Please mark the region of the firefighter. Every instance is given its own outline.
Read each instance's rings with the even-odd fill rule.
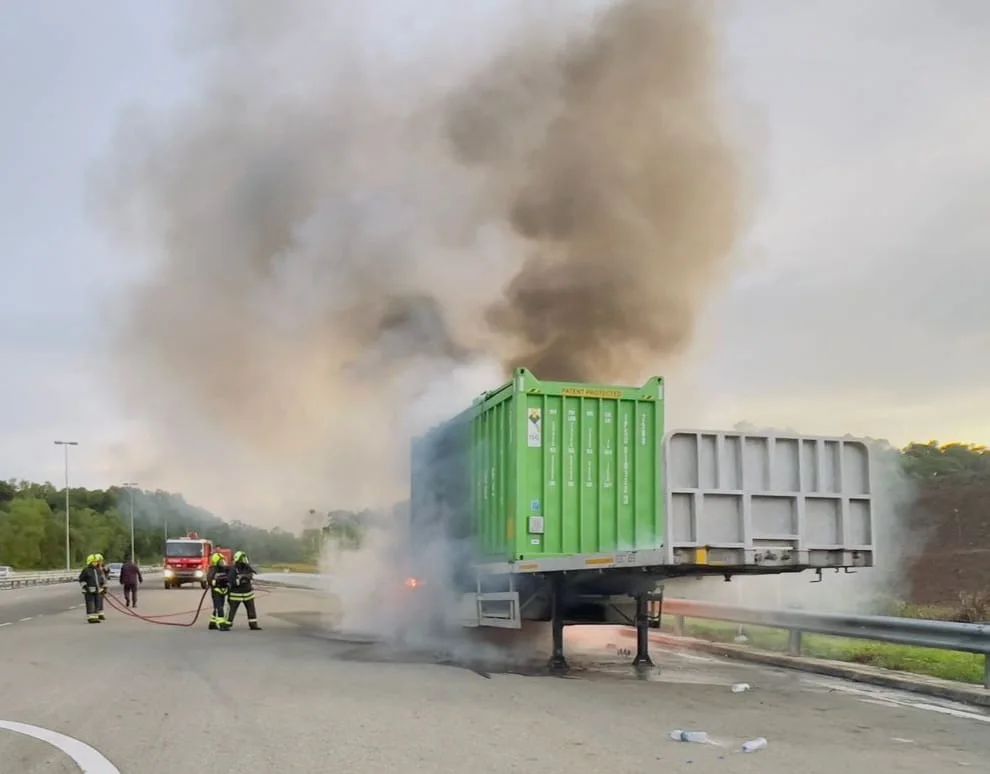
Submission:
[[[230,601],[229,607],[228,626],[232,626],[239,605],[243,603],[247,611],[249,627],[252,630],[262,630],[257,621],[257,615],[254,601],[255,597],[252,584],[252,577],[256,573],[249,563],[247,555],[244,551],[237,551],[234,555],[234,561],[228,573],[229,592],[228,596]]]
[[[104,606],[104,598],[108,591],[108,583],[109,573],[106,565],[104,556],[100,553],[96,553],[94,556],[102,581],[99,593],[96,600],[97,613],[100,621],[105,621]]]
[[[85,599],[87,620],[88,623],[98,623],[106,619],[100,611],[102,605],[98,606],[98,601],[102,603],[102,595],[105,591],[106,586],[105,579],[99,567],[99,563],[94,553],[86,557],[86,565],[81,572],[78,579]]]
[[[224,557],[221,553],[217,552],[211,556],[211,565],[207,575],[207,580],[212,596],[213,610],[208,628],[212,630],[229,631],[231,627],[225,613],[225,607],[229,589],[229,569],[225,563]]]

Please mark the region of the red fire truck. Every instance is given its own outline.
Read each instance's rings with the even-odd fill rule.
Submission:
[[[210,564],[210,556],[217,551],[222,554],[228,564],[232,563],[232,550],[215,546],[211,540],[201,538],[194,531],[184,537],[167,540],[164,564],[164,589],[180,587],[187,583],[198,583],[204,590],[207,586],[206,579]]]

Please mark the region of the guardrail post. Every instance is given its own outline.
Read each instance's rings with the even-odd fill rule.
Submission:
[[[680,615],[676,615],[674,618],[674,634],[677,636],[684,636],[685,632],[685,621],[684,616]]]
[[[801,656],[802,632],[799,630],[790,630],[789,634],[788,651],[789,655],[794,656]]]
[[[990,690],[990,654],[986,654],[984,657],[985,662],[984,675],[984,688]]]

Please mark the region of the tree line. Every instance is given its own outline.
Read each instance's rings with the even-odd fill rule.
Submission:
[[[133,494],[134,544],[136,559],[141,563],[161,562],[166,540],[195,532],[218,545],[246,551],[253,561],[262,564],[312,562],[318,558],[319,544],[311,528],[300,535],[279,528],[265,529],[235,521],[227,522],[207,511],[187,503],[181,495],[162,491],[141,491],[113,487],[106,489],[70,488],[69,493],[70,528],[70,564],[81,567],[87,554],[101,552],[108,562],[123,561],[130,556],[130,532],[131,498]],[[47,483],[41,484],[24,481],[0,481],[0,563],[22,570],[56,568],[65,566],[65,491]]]
[[[933,486],[941,486],[949,484],[990,483],[990,449],[983,446],[959,443],[953,443],[941,445],[934,441],[924,444],[912,443],[901,452],[901,463],[908,476],[922,484]]]

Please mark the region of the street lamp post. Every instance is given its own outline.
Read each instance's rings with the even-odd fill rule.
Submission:
[[[134,487],[138,486],[138,482],[124,482],[123,486],[128,488],[130,493],[130,535],[131,549],[130,558],[133,563],[135,560],[135,544],[134,521]]]
[[[74,441],[60,441],[56,440],[53,444],[62,446],[64,450],[65,480],[65,540],[66,562],[66,571],[70,570],[71,566],[70,549],[70,520],[68,464],[68,452],[69,446],[79,446],[78,442]]]

